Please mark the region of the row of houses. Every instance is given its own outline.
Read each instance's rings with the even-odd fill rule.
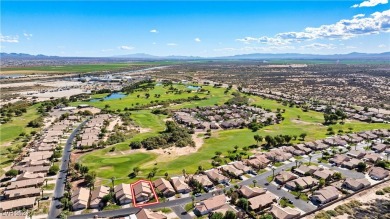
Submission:
[[[131,185],[122,183],[114,187],[113,190],[117,204],[122,205],[130,204],[134,202],[136,203],[147,202],[154,197],[154,188],[156,189],[156,191],[166,197],[171,197],[178,193],[189,193],[191,190],[187,183],[185,182],[184,177],[174,177],[169,181],[163,178],[155,180],[152,184],[146,181],[141,181],[134,184],[131,188]],[[81,187],[72,192],[71,199],[73,210],[78,210],[88,208],[94,208],[96,209],[102,207],[102,200],[105,195],[109,194],[111,188],[104,186],[98,186],[93,191],[89,191],[89,189]]]
[[[15,164],[11,168],[20,172],[19,174],[8,182],[2,184],[5,186],[2,189],[2,200],[0,204],[0,212],[22,209],[28,209],[33,207],[36,201],[36,198],[41,195],[42,191],[40,187],[43,186],[51,165],[51,161],[55,148],[59,144],[62,137],[70,128],[74,123],[74,121],[69,119],[65,119],[61,121],[58,121],[43,131],[41,136],[29,144],[24,150],[20,159],[17,159]]]
[[[282,219],[286,219],[293,218],[297,217],[301,215],[301,211],[290,207],[286,207],[284,208],[278,205],[278,196],[262,188],[256,187],[251,187],[244,185],[237,190],[240,196],[247,199],[249,206],[248,210],[256,212],[263,212],[267,211],[272,214],[275,218]],[[227,197],[223,194],[217,195],[202,201],[197,204],[194,209],[195,214],[200,215],[205,215],[209,214],[220,213],[224,214],[228,211],[231,211],[235,213],[239,216],[243,212],[238,212],[235,207],[231,206]]]
[[[272,123],[277,122],[277,118],[275,113],[267,111],[261,108],[250,106],[224,105],[220,106],[182,109],[174,113],[173,118],[176,121],[189,127],[193,127],[199,129],[223,129],[238,128],[247,125],[254,121],[261,123],[265,123],[268,119]]]
[[[341,109],[347,116],[348,118],[362,121],[367,122],[372,122],[381,123],[390,121],[390,114],[379,113],[379,109],[377,112],[373,111],[366,111],[362,108],[363,109],[358,109],[350,107],[344,104],[338,105],[311,104],[309,109],[319,112],[323,112],[330,108],[330,112],[334,112],[338,109]],[[290,101],[297,105],[300,105],[306,102],[306,99],[295,96],[295,97],[282,93],[273,93],[263,92],[256,89],[243,89],[244,92],[260,96],[265,98],[270,99],[281,101]]]
[[[79,147],[90,147],[93,145],[97,145],[99,141],[101,141],[103,136],[99,135],[102,133],[102,128],[108,126],[110,122],[114,119],[114,116],[113,116],[109,114],[97,114],[86,123],[80,133],[78,138],[77,139],[76,146]]]

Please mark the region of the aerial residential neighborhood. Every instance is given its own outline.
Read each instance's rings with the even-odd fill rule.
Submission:
[[[0,219],[190,219],[341,219],[390,218],[390,46],[389,42],[390,12],[387,0],[315,1],[5,1],[1,1],[0,75]]]

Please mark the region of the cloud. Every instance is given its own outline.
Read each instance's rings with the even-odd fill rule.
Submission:
[[[285,45],[289,44],[293,42],[300,42],[309,40],[322,39],[348,39],[362,35],[377,34],[383,32],[390,32],[390,9],[382,12],[376,12],[367,17],[363,14],[354,15],[352,19],[343,19],[333,24],[318,26],[320,27],[308,27],[303,30],[305,31],[297,32],[285,32],[276,34],[274,37],[270,37],[264,36],[256,38],[257,37],[246,37],[242,39],[235,40],[248,44],[253,42],[262,43],[270,45]]]
[[[151,33],[158,33],[159,31],[155,29],[150,30]]]
[[[316,43],[311,43],[313,44],[309,44],[307,45],[301,46],[301,48],[306,49],[320,50],[325,49],[333,49],[337,48],[332,44],[328,44]]]
[[[388,46],[385,44],[381,44],[377,46],[380,48],[386,48]]]
[[[28,33],[23,33],[23,36],[28,40],[30,40],[33,35]]]
[[[201,42],[201,39],[199,38],[195,38],[194,41],[197,42]]]
[[[175,43],[167,43],[167,46],[177,46],[177,44]]]
[[[135,47],[127,46],[120,46],[119,49],[124,50],[133,50],[134,48]]]
[[[18,43],[19,41],[19,37],[18,35],[12,36],[5,36],[0,34],[0,42],[7,43]]]
[[[351,7],[353,8],[364,7],[373,7],[380,4],[387,4],[388,2],[388,0],[366,0],[359,4],[355,4]]]

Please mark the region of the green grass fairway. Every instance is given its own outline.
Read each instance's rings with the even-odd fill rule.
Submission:
[[[136,107],[138,103],[140,106],[145,105],[156,101],[162,102],[170,100],[185,99],[192,97],[196,95],[202,98],[206,96],[207,100],[196,101],[188,102],[174,106],[176,108],[190,107],[203,106],[213,105],[217,103],[222,104],[227,101],[230,97],[231,92],[224,94],[225,89],[221,88],[216,88],[209,86],[203,86],[203,88],[210,91],[210,94],[202,93],[198,93],[194,91],[190,93],[185,92],[185,91],[189,90],[186,85],[174,85],[174,87],[178,89],[183,91],[183,94],[174,94],[172,93],[166,94],[168,87],[159,86],[155,86],[155,88],[147,92],[142,91],[140,92],[135,92],[124,97],[119,99],[115,99],[102,101],[92,102],[81,102],[71,103],[75,106],[79,104],[86,104],[100,108],[104,108],[106,104],[109,105],[111,110],[115,110],[119,109],[123,110],[125,107],[130,108]],[[99,94],[92,97],[95,98],[102,98],[108,94]],[[154,97],[155,93],[156,94],[162,95],[158,98]],[[149,98],[144,97],[146,93],[150,94]]]
[[[0,127],[0,145],[3,146],[8,143],[12,141],[16,138],[23,132],[24,132],[28,134],[33,130],[37,130],[37,129],[26,127],[28,123],[29,122],[39,117],[37,113],[37,109],[39,105],[35,105],[30,107],[29,107],[26,113],[19,117],[13,117],[11,122],[5,124],[1,124]]]
[[[150,137],[156,135],[160,132],[165,130],[165,123],[163,120],[167,117],[164,115],[156,115],[151,113],[150,110],[142,110],[140,111],[132,111],[132,115],[130,116],[136,124],[145,129],[146,132],[138,134],[131,139],[127,141],[115,145],[116,150],[122,151],[125,150],[129,150],[129,146],[130,142],[135,141],[140,141],[148,137]]]
[[[133,167],[140,166],[144,163],[154,159],[156,155],[149,153],[135,153],[128,156],[115,156],[107,157],[102,159],[102,157],[105,157],[103,149],[100,153],[92,153],[87,156],[83,156],[80,160],[81,163],[88,166],[91,170],[96,171],[98,177],[104,179],[109,179],[113,177],[117,178],[116,183],[126,182],[130,181],[128,175],[133,172]],[[140,172],[139,175],[141,176],[146,175],[149,173]],[[104,184],[108,182],[103,181]],[[136,180],[135,178],[131,180]]]
[[[140,153],[129,153],[129,143],[132,141],[138,141],[157,134],[164,129],[164,122],[165,116],[152,114],[150,110],[132,111],[131,117],[135,123],[144,128],[149,129],[149,132],[139,134],[130,140],[116,145],[116,152],[114,156],[108,152],[111,147],[89,153],[81,157],[81,162],[97,172],[99,177],[107,180],[110,176],[115,176],[119,178],[118,182],[132,182],[139,178],[131,179],[127,177],[135,165],[141,168],[140,178],[145,177],[155,167],[159,168],[155,177],[162,177],[167,171],[170,176],[182,174],[183,168],[189,173],[194,173],[200,165],[206,168],[210,168],[212,158],[217,150],[222,152],[223,156],[227,156],[229,151],[233,151],[235,145],[239,146],[238,152],[242,151],[242,148],[256,143],[253,138],[256,133],[262,136],[271,135],[273,136],[281,134],[295,135],[299,136],[302,133],[307,133],[306,141],[321,139],[326,137],[328,127],[322,125],[323,119],[323,114],[314,111],[304,112],[300,108],[284,106],[276,101],[263,99],[256,96],[250,96],[251,104],[255,104],[265,108],[270,109],[275,112],[277,108],[286,110],[282,115],[285,118],[281,123],[265,127],[256,132],[246,129],[224,130],[213,133],[211,138],[204,140],[204,144],[197,152],[172,159],[162,161],[154,162],[158,155],[152,152]],[[207,100],[201,101],[188,102],[170,107],[175,108],[205,106],[224,103],[231,96],[223,94],[224,89],[210,88],[211,92],[213,96]],[[355,121],[348,121],[343,125],[338,124],[332,126],[335,132],[341,129],[346,133],[349,127],[353,127],[353,131],[359,131],[380,128],[390,128],[390,124],[371,124]],[[122,109],[129,103],[135,102],[127,96],[120,101],[116,100],[110,105],[115,109]],[[149,92],[161,92],[162,87],[156,87],[156,89]],[[103,106],[111,101],[105,101],[97,107],[105,107]],[[222,160],[230,161],[227,157]],[[298,143],[299,139],[292,142]]]

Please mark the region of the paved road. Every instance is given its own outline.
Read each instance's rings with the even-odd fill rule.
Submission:
[[[269,186],[265,186],[264,183],[267,182],[267,177],[272,176],[272,171],[269,171],[238,183],[238,185],[248,185],[253,184],[253,180],[257,180],[257,181],[262,187],[266,187],[269,191],[281,197],[286,196],[284,197],[292,199],[295,206],[300,209],[304,211],[309,211],[317,208],[311,204],[304,201],[295,199],[295,196],[283,190],[278,190],[276,186],[271,184]],[[131,214],[136,213],[140,208],[131,207],[129,208],[120,209],[109,211],[102,211],[94,213],[85,214],[70,216],[67,218],[72,219],[85,219],[92,218],[95,216],[104,217],[123,216],[127,216]],[[174,208],[175,213],[179,213],[175,211],[180,211],[180,206],[184,206],[186,204],[192,202],[191,197],[177,199],[163,203],[159,203],[154,205],[148,206],[148,208],[153,209],[168,207]],[[196,198],[196,201],[200,201],[209,198],[213,196],[213,192],[221,191],[223,190],[215,190],[215,191],[203,194],[199,197]],[[295,162],[291,162],[275,169],[275,175],[283,169],[287,169],[295,165]],[[316,154],[312,158],[312,162],[322,155]],[[300,161],[308,162],[308,158],[304,158]],[[235,186],[226,187],[227,190]],[[179,217],[184,216],[182,215],[178,215]],[[174,206],[178,206],[178,208]]]
[[[173,208],[172,206],[172,210],[176,213],[176,215],[180,217],[180,219],[192,219],[192,218],[185,210],[182,206],[174,206]]]
[[[56,179],[56,184],[53,196],[53,198],[59,198],[63,196],[64,192],[65,184],[67,173],[68,165],[71,152],[70,152],[72,145],[72,143],[76,135],[80,129],[88,120],[83,121],[77,128],[76,127],[70,135],[66,143],[63,151],[63,155],[61,161],[61,165],[57,180]],[[61,209],[57,209],[57,207],[56,206],[60,204],[60,201],[56,199],[52,199],[51,205],[48,217],[49,219],[55,218],[59,216],[61,212]]]
[[[282,189],[278,189],[277,186],[276,186],[271,183],[269,185],[265,185],[266,181],[267,183],[267,178],[272,175],[272,171],[269,171],[251,178],[241,182],[237,184],[240,185],[249,185],[253,184],[253,180],[256,180],[261,187],[267,188],[267,190],[273,193],[279,197],[285,197],[293,201],[294,202],[294,206],[300,209],[305,212],[313,210],[317,207],[311,204],[299,199],[295,199],[295,196],[288,192]],[[295,162],[291,162],[287,164],[286,164],[275,169],[275,175],[283,169],[287,169],[292,167],[296,165]],[[316,154],[315,153],[312,157],[312,161],[314,161],[322,155]],[[305,162],[309,161],[309,158],[304,158],[300,160],[301,162]]]

